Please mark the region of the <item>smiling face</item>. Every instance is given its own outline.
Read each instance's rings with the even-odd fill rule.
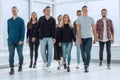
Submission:
[[[36,19],[37,17],[37,16],[36,12],[32,12],[31,17],[32,19]]]
[[[66,13],[63,17],[63,21],[68,23],[69,21],[70,20],[68,15]]]
[[[61,22],[62,19],[62,15],[59,15],[57,18],[58,23]]]
[[[77,12],[77,15],[78,17],[82,15],[82,12]]]

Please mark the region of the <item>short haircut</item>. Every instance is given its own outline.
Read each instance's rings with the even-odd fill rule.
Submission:
[[[81,12],[81,10],[77,10],[76,13]]]
[[[101,10],[101,12],[106,11],[108,10],[104,8]]]
[[[18,9],[17,6],[13,6],[12,9]]]
[[[51,8],[50,6],[46,6],[46,8],[44,9]]]
[[[83,10],[85,8],[87,8],[87,6],[83,6],[82,9]]]

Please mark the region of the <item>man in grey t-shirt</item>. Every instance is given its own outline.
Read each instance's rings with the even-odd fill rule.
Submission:
[[[76,24],[78,35],[78,39],[80,43],[82,57],[83,63],[84,61],[84,66],[85,72],[88,72],[88,69],[90,61],[91,55],[92,41],[92,33],[93,31],[94,40],[94,44],[97,40],[96,33],[96,29],[94,19],[93,18],[88,16],[88,11],[87,6],[84,6],[82,7],[83,15],[76,20]]]

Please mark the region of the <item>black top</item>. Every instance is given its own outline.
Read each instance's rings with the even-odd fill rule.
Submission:
[[[40,29],[40,39],[45,38],[46,38],[50,37],[55,38],[55,32],[56,26],[55,28],[56,24],[55,19],[52,17],[50,17],[47,21],[45,17],[46,16],[41,16],[43,17],[40,17],[37,25],[35,30],[34,31],[34,37],[36,34],[36,30]]]
[[[28,28],[28,24],[27,27],[27,36],[26,34],[27,40],[29,38],[30,40],[33,36],[34,32],[34,31],[36,27],[37,23],[34,24],[33,23],[31,29]],[[39,38],[39,28],[36,32],[36,35],[34,36],[35,38]]]
[[[72,42],[74,39],[74,42],[76,42],[76,38],[74,32],[73,33],[73,28],[71,28],[70,29],[69,24],[64,24],[64,25],[61,30],[61,42]]]
[[[55,40],[56,38],[56,43],[54,44],[58,45],[59,43],[60,41],[61,43],[61,28],[57,27],[56,29]]]
[[[76,21],[74,21],[73,26],[74,26],[73,29],[75,36],[77,31],[76,26]]]

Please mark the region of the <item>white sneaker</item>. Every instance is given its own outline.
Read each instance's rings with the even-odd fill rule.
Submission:
[[[80,66],[79,62],[76,67],[77,69],[81,68],[78,66]]]
[[[43,63],[42,68],[44,71],[46,68],[46,63]]]
[[[50,67],[46,67],[48,72],[52,72],[51,71]]]
[[[57,69],[61,69],[61,65],[60,64],[57,68]]]

